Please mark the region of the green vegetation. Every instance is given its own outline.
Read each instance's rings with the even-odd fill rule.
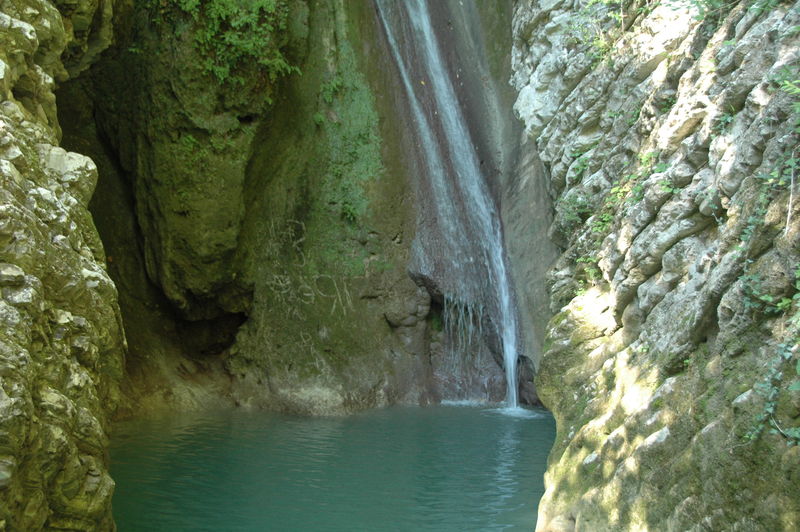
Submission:
[[[595,285],[603,279],[598,264],[599,260],[597,253],[603,241],[610,231],[618,214],[624,210],[620,207],[632,205],[642,200],[644,196],[644,180],[655,173],[665,172],[669,166],[663,162],[657,162],[660,156],[659,151],[640,153],[638,157],[637,171],[626,175],[614,183],[599,209],[593,209],[586,200],[579,196],[563,196],[558,203],[558,209],[561,213],[568,230],[573,231],[588,218],[591,238],[582,239],[574,252],[576,266],[575,277],[577,285],[575,295],[584,294],[588,286]],[[663,189],[675,194],[681,190],[666,179],[659,182]],[[589,165],[581,160],[587,156],[578,152],[570,154],[580,163],[578,166],[582,169]]]
[[[202,142],[193,135],[188,133],[180,136],[177,145],[177,155],[184,158],[189,164],[196,165],[202,164],[211,154],[209,147],[209,143]]]
[[[614,65],[611,56],[615,44],[622,36],[630,24],[637,16],[649,14],[659,3],[647,0],[589,0],[574,15],[568,31],[575,43],[584,47],[593,67],[604,61],[610,65]]]
[[[429,315],[428,319],[431,329],[436,332],[442,332],[444,329],[444,324],[441,312],[432,311]]]
[[[625,2],[616,2],[609,0],[589,0],[573,17],[569,32],[575,43],[584,47],[588,56],[592,62],[592,66],[596,66],[604,60],[610,60],[610,55],[614,44],[621,34],[623,30]]]
[[[701,22],[710,21],[718,21],[722,18],[738,3],[737,0],[667,0],[666,4],[676,9],[690,7],[694,12],[694,19]],[[781,0],[757,0],[751,3],[749,8],[758,12],[767,11],[777,6]]]
[[[212,76],[221,83],[242,87],[255,68],[256,79],[262,84],[275,81],[282,75],[298,72],[297,67],[291,66],[280,50],[289,14],[288,6],[284,0],[145,0],[145,7],[152,13],[157,24],[170,23],[175,29],[183,22],[191,21],[194,31],[194,41],[204,72]]]
[[[744,284],[744,304],[745,308],[758,313],[768,314],[781,314],[789,310],[796,301],[800,300],[800,265],[795,272],[796,279],[794,286],[795,292],[789,296],[768,294],[762,287],[763,281],[760,275],[756,274],[746,274],[741,276],[740,279]],[[748,266],[753,262],[748,261]]]
[[[615,213],[621,204],[632,205],[642,200],[644,196],[644,188],[643,181],[653,174],[665,172],[668,167],[665,162],[657,163],[656,162],[661,153],[657,152],[648,152],[639,155],[637,171],[626,175],[614,183],[605,199],[604,208],[604,212]]]
[[[591,227],[591,232],[596,233],[607,234],[608,230],[610,227],[614,219],[614,215],[609,212],[602,212],[596,216],[596,219],[592,222]]]
[[[587,284],[585,280],[579,279],[577,282],[577,286],[574,292],[574,297],[577,297],[585,294],[587,289]]]
[[[735,110],[731,107],[728,112],[723,113],[712,128],[716,136],[717,135],[723,135],[729,130],[734,118],[735,114]]]
[[[557,203],[558,209],[562,214],[568,233],[576,230],[584,221],[592,211],[592,208],[585,198],[573,195],[571,196],[562,196]]]
[[[598,265],[599,258],[593,255],[582,255],[575,260],[576,264],[576,271],[574,276],[576,280],[577,284],[574,291],[574,296],[579,296],[584,294],[589,286],[596,286],[602,279],[602,273]]]
[[[677,102],[677,96],[671,96],[662,100],[659,106],[659,112],[662,114],[667,114]]]
[[[358,219],[359,215],[358,209],[345,198],[341,203],[341,218],[346,221],[351,223],[355,223]]]
[[[800,79],[783,79],[780,83],[783,91],[794,96],[800,97]],[[800,100],[793,102],[793,108],[794,112],[800,114]]]
[[[776,354],[769,363],[767,373],[761,382],[755,384],[754,390],[766,400],[763,408],[756,417],[754,425],[745,436],[746,441],[753,441],[759,438],[769,425],[769,433],[783,436],[786,440],[787,445],[800,445],[800,427],[783,427],[776,418],[778,405],[784,381],[784,367],[791,362],[800,340],[800,311],[796,311],[794,315],[789,319],[791,330],[788,340],[778,345]],[[788,392],[800,391],[800,358],[789,371],[795,375],[791,383],[785,386]],[[800,290],[800,280],[795,284]]]
[[[318,83],[313,97],[317,109],[312,118],[322,136],[315,142],[325,142],[325,164],[320,164],[314,200],[306,220],[309,232],[308,246],[319,251],[309,255],[309,267],[316,272],[335,272],[347,276],[363,275],[367,249],[360,245],[353,247],[353,242],[359,240],[369,219],[369,204],[367,190],[384,172],[381,154],[381,141],[378,131],[378,119],[373,95],[358,67],[355,52],[347,42],[340,42],[338,50],[335,70],[320,73],[321,81],[308,83]]]
[[[322,100],[331,105],[336,115],[343,118],[342,122],[328,124],[336,130],[329,136],[330,150],[330,162],[323,183],[323,191],[329,205],[338,209],[340,218],[354,225],[367,213],[367,201],[363,187],[366,182],[379,177],[383,170],[380,155],[380,141],[376,128],[377,120],[369,90],[361,79],[346,81],[341,75],[335,75],[332,82],[324,84],[321,93]],[[334,101],[335,94],[341,94],[341,101]]]
[[[639,120],[641,109],[638,105],[637,108],[629,113],[626,119],[626,123],[628,126],[632,126]]]
[[[568,182],[573,183],[579,181],[583,176],[591,161],[591,159],[588,154],[597,146],[599,142],[594,142],[585,149],[581,151],[576,151],[571,153],[570,156],[573,157],[574,161],[570,169],[571,173],[568,177]]]
[[[676,10],[690,9],[696,21],[708,23],[708,27],[714,28],[738,2],[734,0],[664,0],[660,1],[644,0],[589,0],[574,14],[568,31],[574,43],[584,48],[594,67],[605,61],[611,64],[611,55],[614,45],[623,35],[631,21],[641,15],[647,15],[659,5],[666,5]],[[784,0],[751,0],[749,9],[759,12],[769,11],[777,7]],[[659,109],[663,113],[667,113],[675,101],[666,100]],[[736,41],[727,41],[722,45],[733,45]]]
[[[322,84],[320,88],[320,96],[323,101],[328,104],[332,104],[335,96],[344,86],[344,79],[338,74]]]
[[[623,35],[633,21],[640,16],[646,16],[661,2],[649,0],[589,0],[573,15],[568,32],[575,44],[581,46],[591,61],[591,66],[595,67],[603,62],[613,67],[612,53],[616,43]],[[704,0],[690,0],[699,2]]]
[[[576,259],[576,263],[582,266],[582,269],[586,276],[586,280],[592,283],[601,280],[601,272],[598,266],[599,259],[595,256],[582,256]]]
[[[720,16],[724,10],[728,9],[733,6],[735,2],[731,0],[688,0],[688,3],[695,11],[694,19],[702,22],[711,16]]]
[[[790,188],[789,185],[793,183],[796,172],[800,163],[800,159],[791,155],[786,158],[772,172],[759,174],[755,177],[760,180],[759,194],[740,237],[739,251],[743,251],[752,238],[757,229],[763,224],[764,217],[770,204],[780,192]]]
[[[800,133],[800,68],[796,67],[791,68],[787,67],[783,68],[773,82],[777,84],[780,90],[793,97],[792,109],[795,115],[795,132]],[[796,26],[795,30],[800,32],[800,26]]]
[[[672,182],[667,179],[662,179],[664,180],[659,181],[659,185],[663,191],[668,193],[673,194],[679,193],[681,189],[679,187],[675,187]]]
[[[779,5],[782,0],[755,0],[749,8],[759,13],[773,9]]]
[[[749,271],[755,261],[746,258],[744,273],[739,279],[743,284],[744,304],[753,314],[755,319],[760,315],[782,315],[787,321],[788,339],[777,346],[776,352],[768,365],[767,372],[762,381],[755,384],[754,389],[765,401],[763,408],[757,416],[753,427],[744,437],[749,441],[756,440],[769,425],[771,433],[783,436],[789,445],[800,445],[800,427],[782,427],[776,417],[779,399],[783,390],[792,391],[800,390],[800,361],[796,362],[794,368],[795,376],[791,383],[785,384],[784,367],[792,361],[800,341],[800,264],[795,267],[794,274],[795,278],[789,294],[771,294],[763,286],[763,281],[760,275]],[[757,176],[760,180],[758,197],[752,212],[747,220],[740,237],[741,242],[737,249],[746,254],[746,247],[763,224],[767,208],[774,199],[793,184],[794,176],[799,163],[795,157],[791,156],[782,161],[774,171]]]
[[[753,386],[755,390],[765,401],[763,408],[757,416],[753,427],[745,436],[748,441],[757,440],[769,425],[771,434],[778,434],[785,438],[788,445],[800,445],[800,427],[783,427],[776,418],[778,403],[784,389],[789,392],[800,391],[800,358],[793,364],[794,377],[788,383],[783,370],[796,356],[797,347],[800,343],[800,264],[795,266],[793,284],[789,294],[771,294],[764,289],[760,275],[748,272],[754,260],[746,257],[744,274],[740,278],[743,284],[745,306],[755,314],[782,315],[787,321],[787,340],[779,344],[762,381]],[[758,197],[741,233],[738,249],[743,254],[756,233],[762,226],[769,206],[778,196],[788,190],[789,194],[786,225],[787,230],[793,201],[795,178],[800,162],[796,155],[800,145],[796,144],[786,152],[779,164],[770,172],[757,175],[759,191]],[[795,113],[795,133],[800,132],[800,83],[796,70],[784,69],[776,81],[780,89],[794,98],[792,105]]]
[[[589,164],[590,160],[588,156],[583,155],[576,159],[573,167],[572,168],[573,172],[572,179],[579,180],[583,175],[585,171]]]

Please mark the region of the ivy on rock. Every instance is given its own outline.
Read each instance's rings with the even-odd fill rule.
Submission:
[[[261,83],[273,83],[281,76],[299,72],[298,68],[291,65],[281,50],[287,40],[286,32],[290,8],[285,0],[146,0],[145,8],[152,13],[157,24],[171,24],[175,27],[190,20],[194,28],[194,41],[202,61],[203,70],[222,84],[234,87],[245,85],[255,69],[256,76]]]

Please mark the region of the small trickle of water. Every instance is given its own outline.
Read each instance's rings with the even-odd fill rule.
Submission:
[[[457,324],[464,329],[467,340],[477,333],[472,328],[482,325],[483,319],[472,315],[473,311],[487,312],[496,329],[502,346],[507,386],[506,405],[512,408],[518,406],[517,387],[518,329],[510,281],[506,268],[500,219],[487,186],[470,132],[432,24],[427,3],[423,0],[376,0],[380,17],[407,96],[425,168],[425,189],[436,212],[426,223],[426,231],[438,233],[435,237],[418,236],[415,252],[416,267],[424,274],[441,282],[446,303],[464,310],[469,314]],[[458,344],[451,352],[469,352]]]

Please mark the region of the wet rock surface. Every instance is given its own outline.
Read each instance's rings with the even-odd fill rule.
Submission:
[[[427,308],[405,270],[413,231],[413,204],[400,149],[394,142],[396,113],[386,72],[380,67],[374,13],[366,4],[278,2],[286,11],[286,26],[276,25],[272,43],[296,69],[272,78],[241,71],[242,84],[217,79],[206,70],[196,39],[206,28],[187,14],[139,4],[118,9],[118,43],[91,69],[59,90],[68,146],[93,155],[103,172],[91,208],[112,257],[110,272],[118,286],[130,347],[125,414],[171,406],[202,409],[217,402],[311,414],[336,414],[397,402],[426,402],[430,392]],[[414,306],[413,319],[402,314],[408,305]],[[397,315],[403,326],[387,318]]]

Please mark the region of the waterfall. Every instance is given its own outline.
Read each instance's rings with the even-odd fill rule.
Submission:
[[[510,408],[518,405],[517,384],[518,328],[511,283],[506,266],[500,217],[488,186],[457,88],[461,82],[445,59],[437,30],[453,30],[449,25],[433,26],[429,6],[425,0],[375,0],[379,16],[406,95],[419,154],[418,198],[421,212],[411,269],[441,291],[446,321],[449,315],[458,316],[459,327],[466,328],[467,346],[472,336],[494,333],[501,349],[506,381],[506,403]],[[492,327],[482,327],[485,319]]]

